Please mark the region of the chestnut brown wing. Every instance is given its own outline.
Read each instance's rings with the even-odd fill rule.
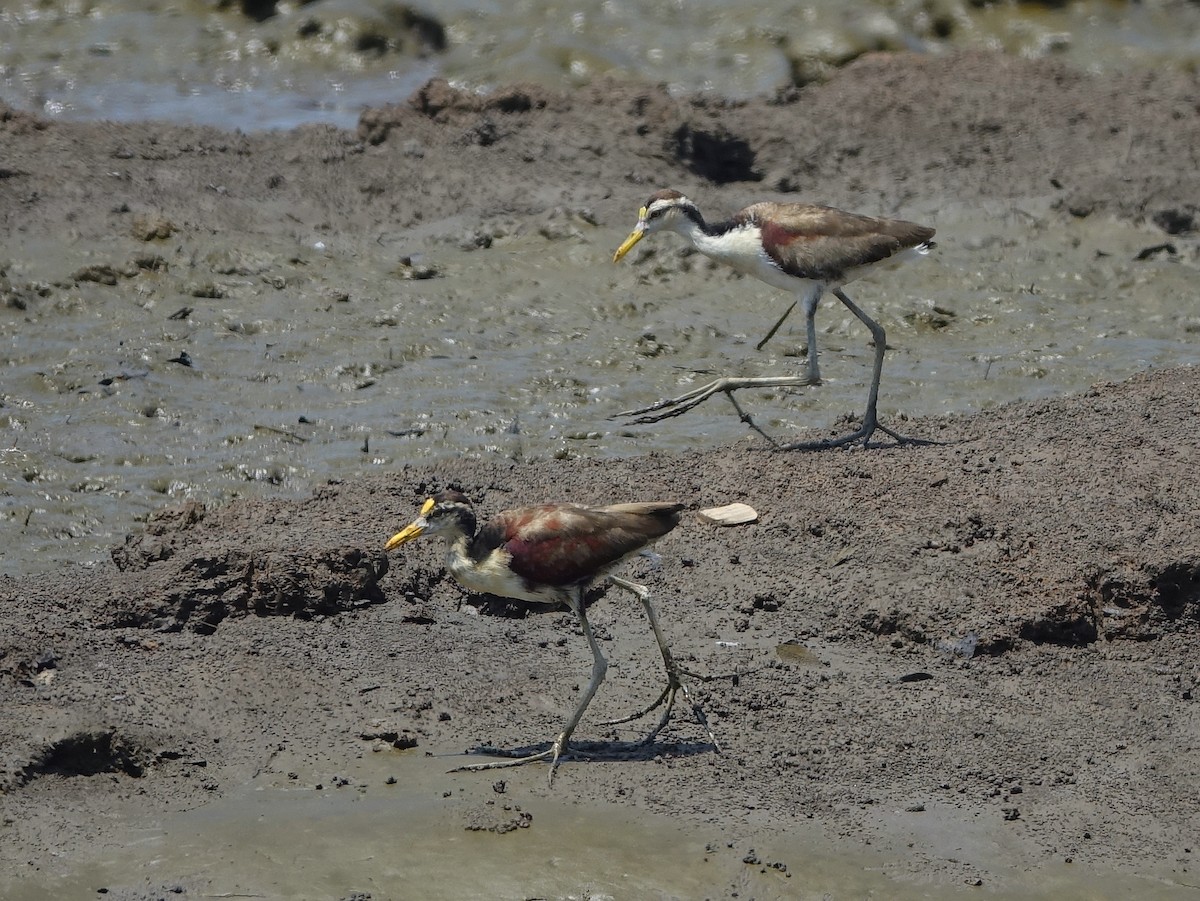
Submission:
[[[596,577],[670,530],[677,523],[682,504],[634,504],[594,507],[559,504],[524,508],[500,513],[481,530],[472,545],[471,556],[479,561],[495,549],[503,549],[511,558],[509,568],[532,585],[570,585]]]
[[[902,220],[882,219],[812,204],[778,204],[769,202],[752,205],[737,215],[739,219],[752,222],[760,227],[765,251],[784,272],[798,277],[830,282],[840,281],[850,270],[884,260],[905,249],[918,246],[933,237],[935,229]]]

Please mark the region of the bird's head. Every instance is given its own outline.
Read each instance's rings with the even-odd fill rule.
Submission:
[[[679,230],[687,227],[689,221],[698,221],[699,214],[695,204],[680,192],[669,189],[664,189],[655,193],[639,211],[639,218],[635,228],[615,252],[613,262],[619,262],[644,236],[664,229]]]
[[[386,552],[425,535],[442,534],[451,540],[459,535],[473,536],[476,528],[476,520],[472,505],[466,496],[456,491],[445,491],[428,498],[424,503],[417,518],[407,526],[389,539],[385,545]]]

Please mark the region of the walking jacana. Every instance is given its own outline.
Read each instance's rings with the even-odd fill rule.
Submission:
[[[608,574],[620,564],[672,530],[678,524],[683,505],[675,503],[632,503],[603,506],[547,504],[502,511],[478,529],[473,504],[459,491],[446,491],[426,499],[416,520],[386,542],[387,551],[425,535],[441,535],[446,541],[445,567],[467,590],[548,605],[564,604],[575,613],[594,656],[591,679],[572,714],[547,751],[507,760],[461,767],[472,770],[518,765],[550,757],[550,781],[574,731],[605,676],[607,665],[586,615],[584,600],[587,589],[605,576],[615,585],[634,593],[643,604],[667,669],[668,683],[656,702],[646,709],[612,723],[624,722],[647,714],[665,702],[666,708],[657,726],[642,743],[649,743],[668,722],[677,690],[692,698],[682,678],[685,672],[675,661],[660,627],[646,587]],[[702,711],[693,703],[693,710],[707,730]],[[510,753],[488,748],[489,753]]]
[[[790,387],[820,384],[814,317],[821,297],[830,290],[870,331],[875,345],[874,367],[862,426],[851,434],[827,441],[786,445],[783,449],[811,449],[838,446],[860,441],[866,446],[877,428],[902,443],[912,442],[877,422],[877,402],[886,345],[885,330],[847,297],[842,286],[866,274],[927,255],[934,246],[935,229],[903,220],[871,217],[814,204],[762,202],[746,207],[722,223],[707,223],[693,201],[677,191],[666,189],[655,192],[640,210],[637,225],[613,256],[618,263],[645,235],[665,230],[676,231],[700,252],[743,273],[798,296],[759,345],[760,350],[799,302],[805,311],[808,346],[808,373],[806,377],[722,378],[677,397],[617,415],[635,417],[634,422],[650,423],[683,413],[717,393],[725,393],[745,421],[754,425],[734,399],[732,392],[744,387]]]

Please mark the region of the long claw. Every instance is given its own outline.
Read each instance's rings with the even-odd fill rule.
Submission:
[[[793,301],[761,341],[754,347],[757,351],[761,350],[777,332],[797,305],[798,301]],[[809,354],[815,353],[815,349],[810,347]]]
[[[871,439],[875,431],[882,431],[894,440],[897,446],[931,446],[943,444],[935,440],[904,436],[875,421],[866,422],[857,430],[850,434],[833,439],[826,439],[814,441],[796,442],[778,446],[781,451],[803,450],[822,450],[845,446],[860,442],[864,448],[871,447]]]
[[[669,699],[673,705],[674,695],[678,687],[672,684],[663,690],[654,702],[645,708],[619,718],[600,722],[604,726],[612,726],[627,723],[642,718],[656,709]]]
[[[551,748],[533,755],[521,756],[514,756],[512,752],[497,748],[489,747],[478,749],[483,753],[514,758],[473,764],[467,764],[453,768],[447,772],[473,772],[494,769],[515,767],[551,758],[551,762],[548,777],[548,787],[552,788],[555,772],[559,761],[566,746],[565,741],[560,744],[562,735],[553,744]]]
[[[661,652],[668,677],[668,685],[655,702],[645,709],[625,718],[612,722],[617,723],[631,721],[649,713],[666,702],[666,708],[658,723],[638,745],[650,744],[666,725],[670,718],[677,692],[681,690],[692,708],[694,716],[703,727],[715,749],[720,753],[720,746],[701,707],[694,701],[688,688],[682,677],[686,674],[706,682],[704,677],[681,668],[675,661],[659,623],[657,614],[650,599],[650,592],[644,586],[616,576],[608,576],[611,583],[634,594],[642,604]]]
[[[732,398],[732,392],[748,388],[804,387],[814,384],[807,376],[782,376],[778,377],[722,377],[674,398],[664,399],[646,407],[617,413],[613,418],[635,417],[628,424],[650,424],[684,414],[713,396],[722,393]]]

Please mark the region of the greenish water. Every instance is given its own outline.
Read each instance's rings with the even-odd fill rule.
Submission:
[[[504,795],[476,774],[446,775],[447,759],[383,753],[345,764],[348,786],[314,791],[304,768],[295,782],[262,776],[195,810],[156,815],[135,802],[114,802],[94,851],[66,860],[31,861],[0,875],[0,891],[8,901],[104,897],[123,899],[168,897],[333,899],[368,896],[377,901],[497,899],[653,899],[754,898],[763,901],[884,898],[908,901],[978,896],[1076,901],[1122,897],[1191,898],[1190,888],[1130,874],[1085,872],[1058,862],[1034,869],[998,863],[995,842],[951,809],[922,812],[926,841],[938,829],[942,845],[956,849],[956,864],[981,867],[988,875],[981,889],[968,884],[954,867],[917,874],[901,849],[835,850],[815,821],[807,831],[686,826],[669,817],[611,805],[556,800],[541,793],[542,767],[506,771]],[[489,831],[486,825],[510,822],[525,815],[527,826],[506,832]]]

